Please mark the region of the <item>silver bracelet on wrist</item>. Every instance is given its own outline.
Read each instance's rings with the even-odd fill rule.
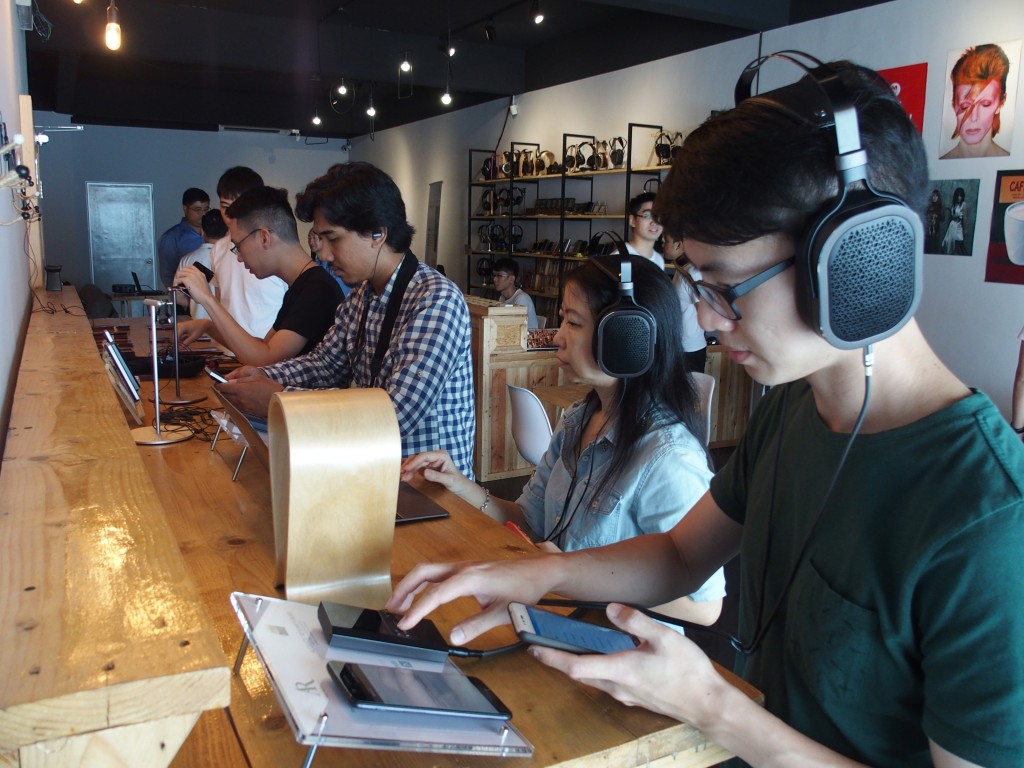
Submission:
[[[484,500],[479,507],[480,511],[485,512],[490,503],[491,493],[488,488],[484,488],[485,497]]]

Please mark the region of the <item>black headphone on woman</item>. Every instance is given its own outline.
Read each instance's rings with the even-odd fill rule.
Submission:
[[[598,232],[591,240],[590,247],[596,250],[602,237],[608,237],[616,244],[617,254],[611,258],[619,260],[619,272],[616,276],[597,256],[587,259],[611,279],[619,285],[619,299],[601,311],[596,322],[593,343],[594,356],[602,371],[612,377],[624,379],[640,377],[650,369],[654,361],[657,332],[657,323],[652,313],[635,301],[632,277],[632,256],[620,235],[612,231]]]

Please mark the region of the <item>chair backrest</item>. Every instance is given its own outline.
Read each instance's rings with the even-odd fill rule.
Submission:
[[[713,394],[715,387],[715,381],[714,377],[708,374],[697,372],[691,374],[698,389],[700,400],[700,407],[705,429],[704,441],[706,446],[710,439]]]
[[[518,450],[525,460],[536,465],[547,450],[552,433],[551,421],[542,403],[534,393],[528,389],[507,384],[507,390],[510,398],[512,422],[512,436]]]

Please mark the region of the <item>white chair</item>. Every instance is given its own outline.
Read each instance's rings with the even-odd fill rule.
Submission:
[[[507,389],[511,405],[512,427],[512,436],[517,448],[524,459],[532,464],[537,464],[547,449],[552,433],[552,429],[549,417],[538,397],[531,390],[508,384]]]
[[[713,394],[715,387],[715,381],[714,377],[708,374],[697,372],[691,374],[697,387],[699,395],[701,413],[703,417],[705,429],[704,441],[706,446],[710,438]]]

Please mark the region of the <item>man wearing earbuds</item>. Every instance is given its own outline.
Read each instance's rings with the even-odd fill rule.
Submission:
[[[394,406],[401,435],[403,458],[428,450],[447,449],[461,472],[471,478],[475,424],[468,307],[459,288],[431,267],[417,260],[409,249],[415,229],[407,222],[404,200],[391,177],[371,164],[354,162],[334,165],[297,195],[297,218],[311,223],[322,244],[318,256],[353,290],[338,308],[334,323],[321,344],[305,355],[262,368],[244,367],[232,373],[221,387],[244,411],[266,415],[271,395],[288,387],[311,389],[379,386],[387,391]]]
[[[451,641],[459,645],[508,620],[508,601],[534,603],[550,592],[579,600],[611,601],[608,620],[643,641],[635,651],[579,656],[539,646],[530,650],[540,661],[619,699],[695,725],[710,739],[755,766],[1020,766],[1024,761],[1024,557],[1024,447],[987,396],[962,384],[934,354],[912,316],[917,304],[928,171],[922,139],[885,82],[874,72],[846,63],[804,65],[790,52],[766,60],[787,59],[807,70],[800,82],[748,99],[750,82],[765,60],[753,61],[737,85],[739,105],[712,118],[688,136],[658,196],[654,213],[700,271],[698,318],[755,380],[773,387],[754,412],[735,454],[711,481],[710,489],[669,533],[642,536],[600,548],[489,563],[419,565],[397,586],[387,609],[406,613],[399,627],[408,629],[438,606],[461,596],[474,596],[483,610],[452,628]],[[741,553],[737,672],[765,694],[763,709],[723,679],[693,642],[626,605],[652,606],[682,595]],[[845,305],[849,317],[831,314],[833,304]],[[878,294],[893,299],[883,306],[873,304]]]

